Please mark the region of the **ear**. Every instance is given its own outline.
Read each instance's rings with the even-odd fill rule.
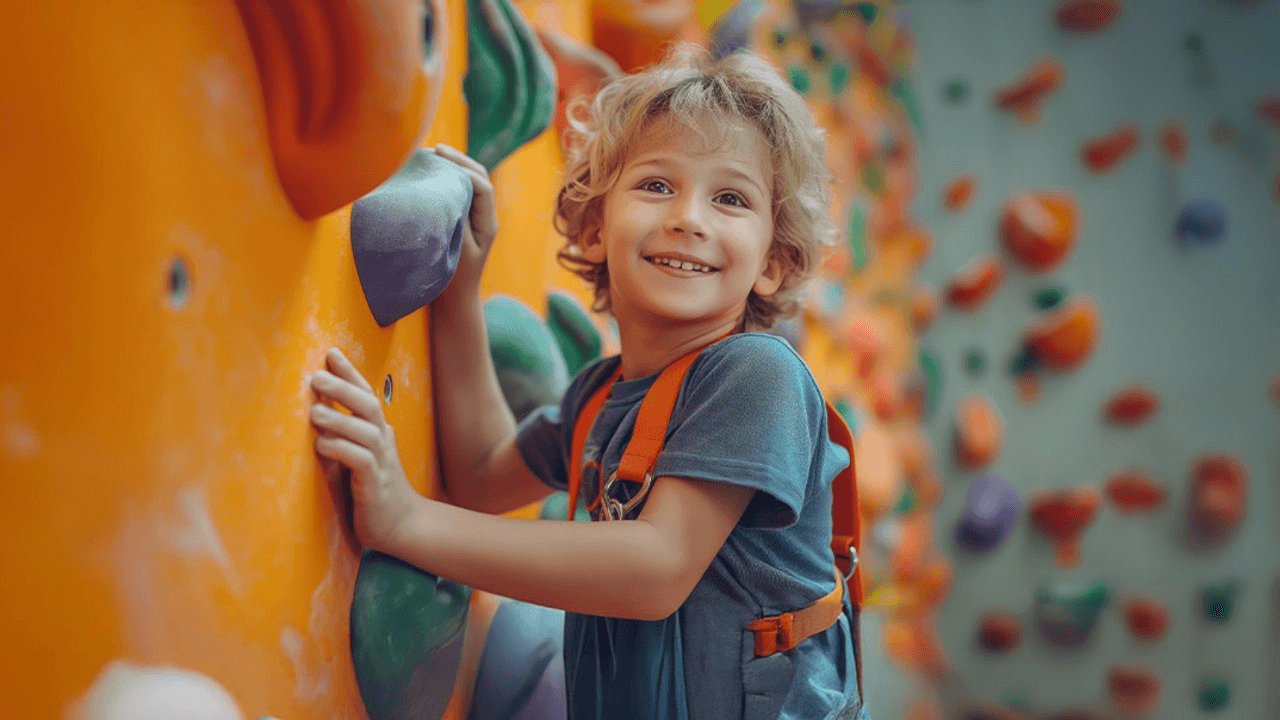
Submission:
[[[584,258],[592,263],[601,264],[606,261],[605,243],[601,239],[598,225],[591,225],[584,228],[580,236],[579,242]]]
[[[775,252],[770,251],[766,257],[764,266],[757,277],[752,289],[758,295],[764,297],[770,296],[777,292],[782,283],[784,274]]]

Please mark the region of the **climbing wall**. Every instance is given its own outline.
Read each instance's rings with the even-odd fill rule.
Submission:
[[[1280,275],[1280,2],[1068,2],[987,0],[983,2],[904,2],[905,21],[916,39],[915,84],[925,125],[918,155],[920,183],[912,210],[937,238],[919,278],[941,298],[936,319],[921,336],[922,362],[939,369],[942,392],[926,422],[945,487],[933,520],[938,543],[955,567],[953,585],[937,616],[948,665],[931,678],[931,716],[979,718],[1049,717],[1280,718],[1280,516],[1280,454],[1280,300],[1274,291]]]

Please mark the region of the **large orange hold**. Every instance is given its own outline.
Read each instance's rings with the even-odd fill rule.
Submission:
[[[1012,194],[1003,206],[1000,222],[1000,231],[1007,250],[1032,272],[1043,272],[1051,269],[1062,261],[1072,248],[1077,234],[1078,216],[1076,202],[1062,190],[1024,190]]]
[[[999,454],[1003,439],[1003,424],[998,411],[992,402],[981,394],[971,393],[962,399],[957,410],[955,429],[955,445],[957,461],[964,467],[975,469],[987,465]]]
[[[979,259],[953,275],[946,289],[948,302],[954,307],[965,310],[976,310],[995,292],[1003,278],[1003,264],[997,256],[990,255]]]
[[[1081,147],[1081,158],[1086,167],[1096,173],[1104,173],[1110,170],[1134,150],[1140,139],[1140,132],[1135,124],[1129,123],[1088,141]]]
[[[1094,488],[1087,487],[1061,491],[1052,491],[1039,494],[1032,498],[1028,506],[1032,524],[1055,542],[1055,559],[1060,567],[1073,567],[1079,564],[1079,536],[1095,517],[1099,501],[1099,492]]]
[[[1062,371],[1075,369],[1091,354],[1096,344],[1100,325],[1099,311],[1095,303],[1086,296],[1077,296],[1034,321],[1025,332],[1024,341],[1041,363],[1050,368]]]

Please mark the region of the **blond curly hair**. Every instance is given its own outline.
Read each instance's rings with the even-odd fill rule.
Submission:
[[[619,77],[606,85],[591,99],[572,103],[564,141],[566,157],[565,179],[557,197],[554,226],[567,240],[556,256],[560,264],[594,285],[595,311],[610,311],[608,265],[587,260],[582,253],[583,234],[599,228],[605,194],[615,184],[637,137],[657,119],[670,118],[694,132],[706,135],[715,124],[707,122],[708,115],[737,118],[758,129],[770,150],[774,178],[772,196],[774,235],[770,252],[783,277],[778,292],[766,297],[750,293],[741,327],[761,330],[798,311],[802,287],[820,261],[822,245],[831,244],[835,232],[827,212],[829,199],[824,136],[803,100],[765,60],[743,52],[716,59],[694,44],[674,47],[663,61],[641,72]]]

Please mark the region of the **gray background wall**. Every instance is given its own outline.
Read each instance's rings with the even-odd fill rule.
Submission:
[[[1224,676],[1234,684],[1231,704],[1211,716],[1225,720],[1280,720],[1280,415],[1280,405],[1267,389],[1280,370],[1280,201],[1273,196],[1279,166],[1277,132],[1253,107],[1259,96],[1280,93],[1280,1],[1241,3],[1212,0],[1130,0],[1113,26],[1095,36],[1064,32],[1053,21],[1053,0],[905,0],[899,4],[918,46],[913,79],[925,120],[914,214],[937,234],[935,247],[919,278],[941,290],[952,273],[980,255],[1002,251],[996,228],[1001,205],[1011,192],[1026,187],[1063,187],[1074,195],[1081,211],[1075,250],[1054,271],[1035,277],[1010,262],[1000,291],[976,314],[943,310],[920,342],[937,355],[945,371],[940,406],[927,424],[948,488],[935,516],[938,543],[955,565],[955,583],[938,616],[939,632],[955,669],[940,688],[947,699],[973,697],[1012,701],[1035,713],[1085,707],[1109,712],[1106,675],[1113,662],[1148,664],[1163,677],[1162,702],[1149,718],[1202,718],[1195,695],[1204,677]],[[1102,484],[1112,472],[1132,465],[1166,482],[1170,493],[1164,505],[1148,516],[1122,516],[1104,499],[1082,542],[1081,564],[1070,570],[1053,565],[1051,544],[1028,527],[1025,509],[1006,544],[979,556],[957,550],[953,531],[974,473],[958,470],[950,459],[953,415],[960,396],[977,389],[998,405],[1006,427],[1004,451],[988,470],[1010,480],[1023,499],[1044,488]],[[1052,285],[1093,296],[1102,311],[1101,339],[1092,357],[1076,372],[1043,375],[1041,400],[1033,407],[1020,403],[1007,368],[1023,327],[1037,312],[1030,299],[1037,289]],[[1240,531],[1216,548],[1196,551],[1182,541],[1190,462],[1206,452],[1230,452],[1244,464],[1249,477],[1249,506]],[[1087,646],[1065,651],[1046,644],[1031,623],[1034,589],[1048,579],[1111,582],[1112,600]],[[1056,57],[1066,69],[1064,86],[1042,103],[1039,123],[1026,126],[993,106],[991,92],[1018,77],[1043,53]],[[917,680],[896,675],[881,657],[878,623],[868,618],[869,702],[876,720],[895,720]],[[1217,245],[1186,247],[1174,240],[1173,224],[1185,200],[1216,199],[1228,209],[1228,232]],[[1136,151],[1107,175],[1093,176],[1079,161],[1079,144],[1124,122],[1136,122],[1144,136]],[[1141,381],[1161,395],[1162,407],[1152,421],[1133,429],[1116,429],[1100,420],[1100,409],[1112,392]],[[1138,643],[1127,633],[1116,600],[1130,591],[1157,597],[1170,606],[1170,629],[1158,643]],[[995,608],[1017,611],[1026,623],[1021,646],[1003,655],[986,655],[976,643],[978,617]],[[1244,580],[1244,590],[1231,623],[1211,626],[1199,612],[1199,586],[1232,578]],[[961,171],[975,174],[979,187],[967,210],[953,216],[941,207],[942,186]],[[1170,164],[1158,145],[1158,127],[1168,117],[1180,117],[1190,142],[1184,163]],[[1210,125],[1220,118],[1234,125],[1237,139],[1226,145],[1210,141]],[[980,349],[988,359],[986,373],[974,378],[964,370],[965,354]],[[943,88],[955,78],[969,82],[970,94],[960,104],[947,101]],[[1186,48],[1187,33],[1199,33],[1205,50],[1201,60]],[[1197,80],[1197,62],[1208,61],[1210,82]]]

